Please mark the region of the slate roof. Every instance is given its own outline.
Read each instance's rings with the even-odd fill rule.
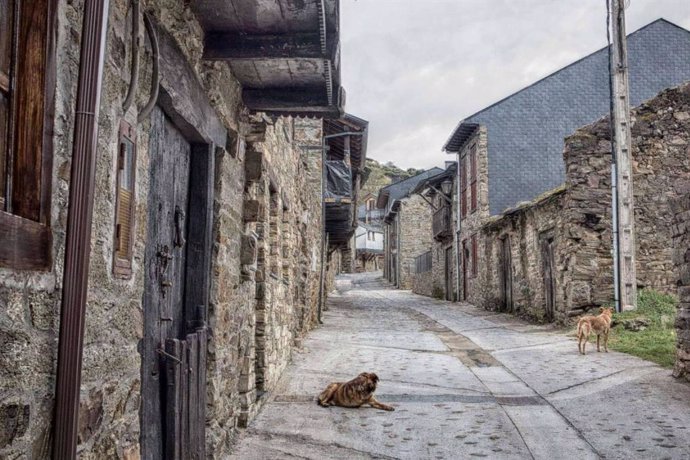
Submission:
[[[387,186],[380,189],[377,202],[377,207],[385,210],[385,214],[384,219],[388,218],[393,209],[393,205],[398,201],[412,194],[417,185],[422,181],[445,171],[441,168],[435,167],[414,176]]]
[[[490,214],[495,215],[521,201],[528,201],[564,182],[563,139],[579,128],[607,115],[609,110],[608,51],[606,47],[589,55],[488,107],[464,119],[454,131],[444,147],[447,152],[457,152],[480,124],[486,126],[488,136]],[[690,79],[690,32],[664,19],[659,19],[628,35],[628,48],[631,106],[636,106],[667,88],[676,86]]]

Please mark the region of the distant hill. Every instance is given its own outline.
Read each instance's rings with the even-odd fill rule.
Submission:
[[[360,196],[364,196],[368,193],[377,194],[380,188],[384,187],[393,183],[415,175],[423,171],[412,168],[405,170],[399,168],[391,162],[387,162],[382,164],[373,159],[367,158],[362,177],[362,184]]]

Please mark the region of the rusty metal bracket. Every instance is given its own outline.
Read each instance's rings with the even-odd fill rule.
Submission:
[[[166,357],[171,359],[177,363],[182,365],[182,361],[178,358],[177,357],[166,352],[163,349],[159,348],[155,350],[157,351],[156,352]]]

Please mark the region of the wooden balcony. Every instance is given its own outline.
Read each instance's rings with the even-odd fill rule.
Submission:
[[[434,212],[432,226],[434,240],[442,240],[446,238],[452,237],[452,218],[451,207],[446,205]]]

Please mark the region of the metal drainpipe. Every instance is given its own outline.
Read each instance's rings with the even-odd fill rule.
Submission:
[[[76,458],[79,399],[82,362],[84,328],[89,269],[92,218],[97,146],[98,120],[107,30],[109,0],[85,0],[75,118],[68,217],[58,351],[53,458],[61,460]]]
[[[460,154],[459,150],[456,155],[456,167],[457,171],[456,190],[456,243],[455,241],[456,249],[456,301],[460,301],[461,275],[462,262],[461,255],[461,218],[462,220],[461,211],[461,179]]]
[[[396,215],[396,252],[396,286],[399,290],[401,287],[401,240],[400,209]],[[400,206],[402,209],[402,202]]]

